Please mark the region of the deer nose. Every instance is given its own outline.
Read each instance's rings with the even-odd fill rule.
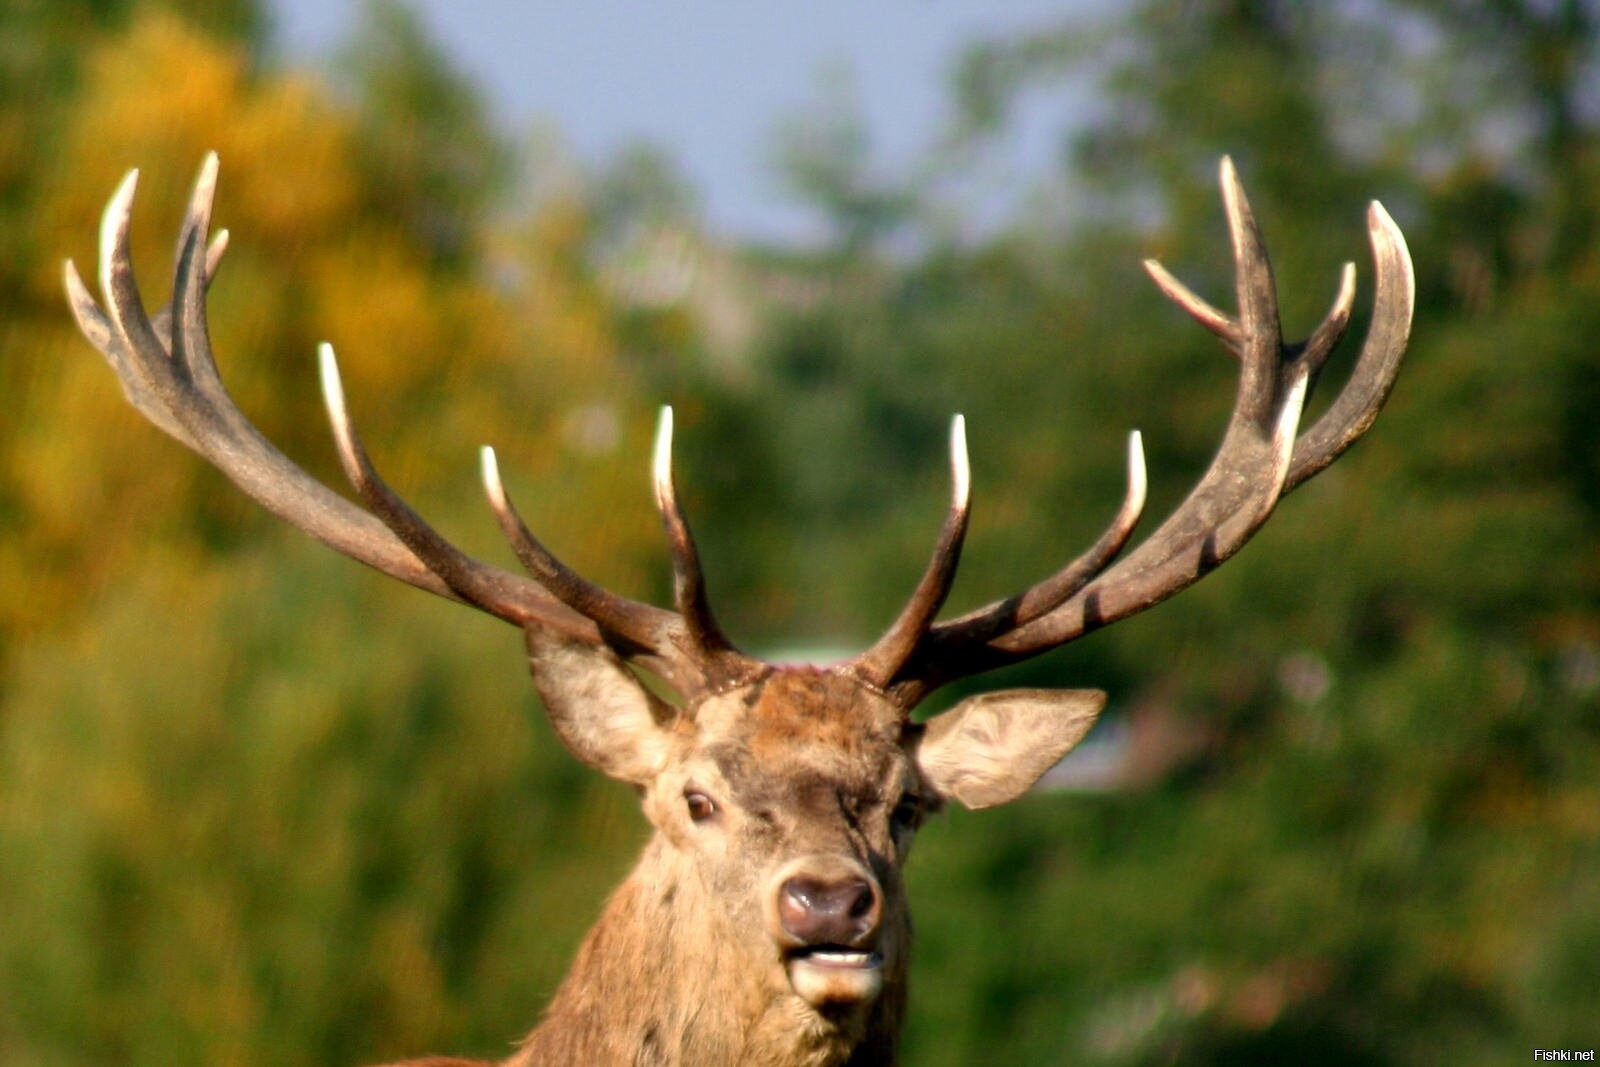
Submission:
[[[783,880],[778,891],[778,916],[784,932],[804,945],[858,945],[876,930],[881,913],[881,896],[873,882],[856,874],[827,878],[801,873]]]

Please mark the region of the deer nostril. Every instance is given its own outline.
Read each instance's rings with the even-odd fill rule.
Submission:
[[[784,880],[779,889],[779,918],[785,932],[805,944],[855,944],[876,929],[879,910],[878,892],[871,882],[858,876],[829,881],[802,874]]]
[[[875,901],[875,896],[870,885],[863,880],[857,880],[856,885],[857,891],[848,910],[849,916],[854,919],[859,919],[867,915],[873,908]]]

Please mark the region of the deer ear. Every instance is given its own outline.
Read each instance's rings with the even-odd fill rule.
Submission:
[[[1106,703],[1106,693],[1096,690],[1008,690],[975,696],[928,720],[915,754],[922,776],[940,795],[955,799],[972,810],[1010,802],[1028,789],[1087,734]]]
[[[609,776],[640,786],[652,780],[666,761],[669,737],[665,725],[673,716],[675,710],[647,690],[612,651],[530,626],[525,632],[532,676],[557,735],[578,758]]]

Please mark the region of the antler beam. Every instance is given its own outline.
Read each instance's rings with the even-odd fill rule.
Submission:
[[[65,288],[80,328],[111,365],[129,401],[157,427],[211,463],[268,510],[344,554],[411,585],[471,605],[521,627],[542,627],[592,645],[606,644],[623,657],[657,673],[687,695],[718,684],[729,671],[747,671],[747,662],[722,638],[706,606],[693,546],[668,485],[663,511],[690,618],[605,592],[575,576],[529,536],[512,540],[535,576],[521,576],[472,558],[439,534],[393,491],[376,471],[353,427],[331,346],[320,348],[321,381],[342,464],[366,511],[326,487],[281,453],[236,406],[218,372],[208,331],[205,294],[226,249],[226,232],[207,245],[219,165],[210,153],[200,169],[179,236],[173,306],[147,316],[132,265],[128,234],[139,172],[130,171],[107,204],[100,232],[99,280],[105,307],[95,300],[70,260],[64,267]],[[490,492],[503,526],[516,517],[495,471]]]
[[[1145,266],[1162,292],[1222,341],[1242,363],[1236,402],[1219,450],[1196,487],[1167,520],[1129,555],[1111,565],[1132,530],[1143,501],[1143,475],[1136,436],[1130,446],[1129,494],[1109,530],[1089,552],[1055,575],[1021,593],[927,628],[887,688],[908,708],[944,682],[1034,656],[1152,606],[1182,590],[1237,552],[1266,520],[1282,496],[1330,464],[1370,427],[1393,386],[1408,338],[1414,300],[1414,275],[1403,235],[1378,202],[1368,208],[1368,228],[1376,269],[1376,294],[1369,333],[1348,383],[1324,415],[1302,435],[1296,435],[1310,385],[1348,326],[1354,297],[1355,266],[1346,263],[1332,308],[1305,342],[1287,345],[1282,338],[1275,283],[1260,232],[1230,159],[1222,160],[1220,180],[1235,262],[1238,315],[1232,318],[1199,298],[1152,260]]]

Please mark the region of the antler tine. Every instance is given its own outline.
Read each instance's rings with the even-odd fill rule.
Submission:
[[[1267,519],[1284,492],[1323,468],[1367,429],[1394,380],[1408,330],[1412,298],[1410,265],[1402,237],[1379,207],[1368,215],[1379,275],[1373,326],[1349,385],[1322,419],[1297,443],[1296,433],[1312,379],[1348,323],[1353,296],[1353,269],[1346,264],[1332,308],[1306,343],[1290,347],[1283,343],[1272,274],[1260,233],[1230,161],[1223,159],[1220,178],[1234,252],[1239,315],[1233,320],[1202,300],[1155,263],[1146,266],[1163,292],[1241,357],[1241,370],[1235,407],[1216,456],[1189,497],[1137,549],[1045,610],[1027,611],[1026,605],[1048,602],[1042,592],[1056,577],[1012,599],[933,627],[891,689],[908,705],[947,680],[1032,656],[1153,605],[1177,593],[1234,554]]]
[[[213,236],[206,250],[205,275],[202,283],[203,291],[208,292],[229,244],[230,234],[225,228]],[[153,328],[160,340],[170,349],[172,332],[173,307],[169,304],[160,309],[151,318]],[[180,242],[180,255],[182,246]]]
[[[158,313],[154,322],[145,312],[133,270],[128,238],[138,171],[130,171],[109,201],[101,225],[99,274],[106,307],[100,308],[70,261],[63,271],[69,302],[84,334],[108,360],[130,402],[153,424],[213,464],[262,506],[333,548],[409,584],[451,599],[465,599],[378,519],[318,482],[274,447],[235,406],[216,370],[207,331],[204,292],[226,248],[225,236],[206,244],[216,169],[215,157],[208,156],[195,186],[180,238],[173,307]],[[536,621],[583,640],[599,642],[598,628],[561,605],[527,578],[480,565],[479,607],[520,626]]]
[[[945,522],[930,561],[911,597],[887,632],[869,649],[849,662],[846,668],[879,686],[886,685],[907,661],[923,639],[949,592],[957,567],[970,515],[970,473],[964,416],[958,414],[951,420],[950,447],[952,478],[952,498]]]
[[[177,280],[167,328],[169,347],[173,361],[208,401],[202,408],[227,423],[233,433],[244,432],[249,423],[232,403],[221,380],[210,344],[205,295],[209,280],[210,251],[206,244],[213,210],[219,159],[215,152],[209,152],[203,161],[180,231],[177,255]],[[159,338],[162,332],[158,324],[151,324]]]
[[[480,450],[481,475],[487,497],[506,540],[529,573],[566,606],[595,621],[610,644],[631,648],[630,657],[644,663],[680,690],[692,689],[703,681],[703,672],[669,658],[647,654],[651,650],[678,648],[684,644],[683,621],[674,614],[654,606],[621,597],[582,577],[552,554],[529,530],[510,498],[502,480],[495,451],[487,445]]]
[[[107,304],[103,311],[88,294],[71,261],[65,267],[70,301],[83,330],[100,349],[117,374],[129,401],[163,430],[199,452],[202,439],[191,430],[175,398],[181,390],[174,380],[169,355],[144,313],[142,299],[132,271],[129,237],[132,203],[137,190],[139,171],[130,169],[111,197],[101,219],[98,270],[100,288]]]
[[[71,309],[82,333],[103,356],[117,377],[125,397],[131,405],[162,431],[195,451],[199,451],[199,447],[184,428],[155,395],[143,371],[131,357],[126,346],[83,282],[74,262],[69,259],[64,265],[63,278]]]
[[[1353,309],[1356,284],[1356,269],[1354,263],[1346,262],[1341,269],[1340,282],[1334,300],[1324,318],[1303,344],[1294,358],[1306,366],[1313,385],[1330,355],[1342,339],[1348,327]]]
[[[951,632],[959,632],[965,641],[986,641],[1005,632],[1024,626],[1052,611],[1094,579],[1121,553],[1131,537],[1142,515],[1147,496],[1148,481],[1141,433],[1133,430],[1128,439],[1126,489],[1121,505],[1106,529],[1091,547],[1052,576],[1019,594],[958,617],[946,624]]]
[[[374,467],[357,434],[349,414],[333,347],[324,341],[318,349],[321,388],[342,467],[352,487],[371,510],[408,549],[459,598],[505,619],[524,625],[531,619],[519,604],[506,600],[506,590],[495,580],[494,571],[462,552],[436,531],[385,483]]]
[[[679,610],[678,614],[620,596],[588,580],[560,561],[529,529],[505,489],[494,450],[486,445],[481,451],[481,473],[487,497],[504,536],[526,569],[564,604],[596,622],[612,646],[622,645],[631,658],[659,674],[683,695],[756,673],[762,666],[733,647],[711,620],[693,543],[673,497],[661,505],[667,523]],[[663,462],[661,436],[658,432],[654,471],[659,503]],[[677,518],[680,532],[673,531],[672,517]],[[678,655],[659,654],[668,649]]]
[[[170,388],[187,394],[198,393],[198,403],[177,402],[173,405],[189,430],[202,443],[224,438],[237,443],[259,435],[233,402],[220,378],[210,340],[205,295],[209,280],[206,269],[211,255],[206,243],[215,196],[218,161],[215,152],[208,153],[198,174],[181,229],[176,259],[176,277],[174,293],[165,324],[151,323],[159,340],[164,340],[170,357],[163,366],[171,366]],[[154,375],[158,383],[168,382],[168,375]]]
[[[1284,492],[1288,492],[1328,466],[1371,427],[1394,385],[1407,346],[1415,301],[1415,275],[1404,235],[1380,202],[1372,201],[1368,210],[1368,227],[1375,265],[1375,291],[1373,312],[1366,339],[1348,383],[1330,407],[1298,440]]]
[[[1164,295],[1191,316],[1202,326],[1225,342],[1230,350],[1234,352],[1238,341],[1235,327],[1231,318],[1196,294],[1174,276],[1155,258],[1147,258],[1142,264],[1147,273]]]
[[[677,496],[672,461],[674,419],[672,406],[663,406],[660,410],[652,460],[652,482],[655,498],[667,538],[673,569],[674,602],[687,627],[687,637],[705,654],[735,651],[716,620],[712,611],[697,547]]]
[[[1220,167],[1220,184],[1233,248],[1239,313],[1235,324],[1242,363],[1241,378],[1235,417],[1254,420],[1259,426],[1268,427],[1278,398],[1279,365],[1284,349],[1275,282],[1263,240],[1231,158],[1224,155]]]

